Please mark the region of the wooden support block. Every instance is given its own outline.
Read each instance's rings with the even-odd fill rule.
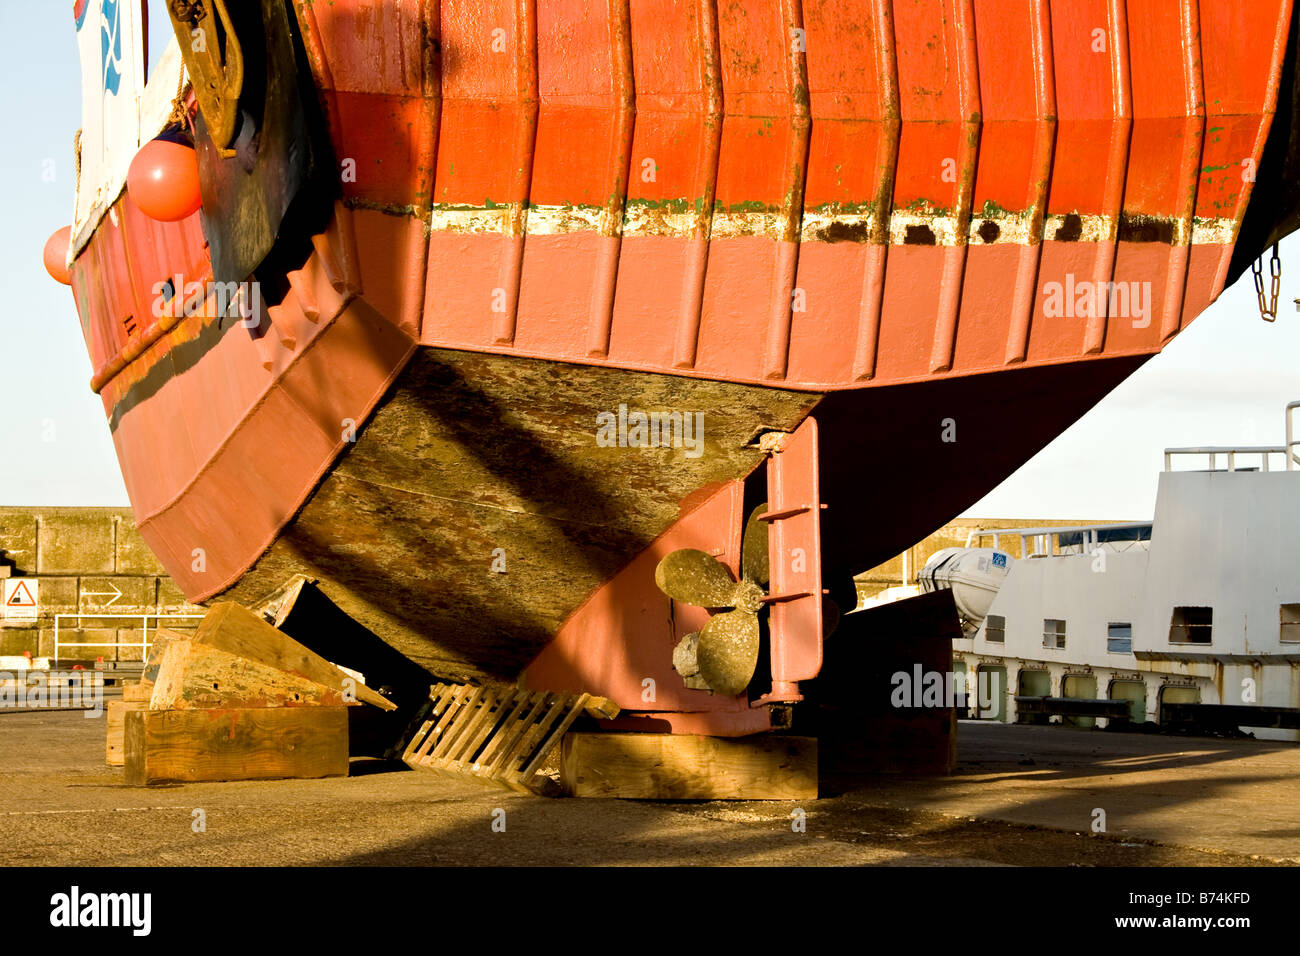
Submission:
[[[952,669],[952,642],[963,637],[951,590],[941,590],[843,616],[832,639],[826,642],[816,700],[822,792],[829,795],[868,786],[870,777],[880,773],[945,774],[955,769],[957,716],[950,700],[942,706],[896,707],[896,675],[945,674]]]
[[[301,706],[345,706],[341,691],[229,653],[208,645],[180,639],[171,642],[162,656],[149,705],[151,710]]]
[[[828,794],[847,792],[870,785],[870,778],[880,774],[905,773],[916,775],[938,775],[953,772],[956,754],[957,718],[952,708],[881,713],[866,713],[860,708],[823,706],[820,714],[823,730],[820,742],[822,791]]]
[[[130,711],[147,709],[147,701],[111,701],[106,704],[106,763],[111,766],[123,766],[125,755],[124,740],[125,714]]]
[[[106,762],[112,766],[122,765],[124,757],[123,751],[124,721],[124,714],[126,705],[125,701],[109,701],[106,706]]]
[[[763,734],[737,738],[641,733],[578,733],[567,734],[562,745],[562,782],[566,791],[578,797],[612,797],[638,799],[758,799],[791,800],[814,799],[818,796],[817,747],[816,738]]]
[[[194,634],[175,631],[167,628],[158,628],[149,646],[149,650],[144,662],[141,684],[150,685],[155,681],[162,657],[170,643],[175,640],[193,640]]]
[[[123,700],[106,702],[106,763],[111,766],[124,766],[124,730],[125,714],[130,711],[148,709],[152,686],[149,682],[134,683],[123,684]]]
[[[621,711],[619,705],[605,697],[590,697],[585,706],[585,711],[587,715],[597,719],[606,719],[611,720],[617,717]]]
[[[216,603],[200,623],[194,637],[194,641],[337,690],[344,690],[346,681],[353,686],[357,699],[391,712],[397,706],[372,689],[350,677],[336,666],[313,652],[248,609],[231,602]]]
[[[171,781],[189,782],[258,779],[313,778],[348,774],[348,724],[346,707],[287,707],[178,710],[138,710],[125,713],[125,760],[126,782],[133,787]]]

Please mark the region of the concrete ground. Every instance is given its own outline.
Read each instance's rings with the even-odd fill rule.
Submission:
[[[882,777],[853,793],[808,802],[672,803],[533,798],[370,761],[354,761],[349,778],[182,785],[144,789],[125,787],[121,770],[104,765],[104,722],[75,712],[0,713],[0,865],[51,865],[486,864],[806,865],[1254,865],[1300,861],[1300,745],[1101,733],[1060,728],[961,723],[959,773],[947,778]],[[1096,807],[1106,811],[1106,834],[1090,834]],[[792,829],[792,811],[806,812],[806,833]],[[195,833],[199,809],[206,829]],[[494,829],[503,811],[505,832]]]

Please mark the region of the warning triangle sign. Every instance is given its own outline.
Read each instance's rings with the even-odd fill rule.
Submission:
[[[17,581],[5,605],[7,607],[37,607],[37,602],[30,592],[25,582]]]

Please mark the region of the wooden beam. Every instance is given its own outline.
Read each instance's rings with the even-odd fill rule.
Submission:
[[[601,697],[590,697],[585,706],[585,712],[590,716],[597,719],[613,719],[617,717],[621,710],[618,704],[607,698]]]
[[[172,781],[187,782],[344,776],[348,771],[348,720],[346,707],[290,707],[278,708],[130,711],[125,714],[125,769],[127,785],[140,786]]]
[[[123,701],[128,702],[148,703],[152,692],[152,682],[142,682],[128,682],[123,685]]]
[[[565,790],[575,796],[670,800],[705,799],[760,799],[789,800],[816,799],[818,791],[816,738],[764,734],[738,738],[642,733],[569,733],[563,741],[561,774]]]
[[[151,686],[156,681],[157,673],[166,650],[172,641],[179,640],[193,641],[193,633],[180,632],[165,628],[159,628],[149,646],[149,651],[144,663],[141,685]]]
[[[126,706],[126,701],[109,701],[106,706],[106,762],[111,766],[121,766],[124,759],[124,714]]]
[[[124,727],[125,713],[130,710],[148,709],[153,683],[146,681],[139,682],[125,682],[122,687],[124,698],[120,701],[109,701],[106,706],[106,763],[111,766],[122,766],[124,762]]]
[[[303,706],[345,706],[342,692],[208,645],[186,640],[174,640],[162,657],[149,706],[151,710]]]
[[[125,755],[124,741],[125,715],[128,711],[148,709],[148,698],[143,700],[109,701],[106,705],[106,763],[111,766],[123,766]]]
[[[318,655],[243,606],[229,602],[221,602],[214,605],[199,625],[193,640],[232,654],[340,691],[345,689],[345,680],[352,685],[357,699],[389,711],[396,710],[396,705],[365,685],[352,678],[326,659]]]

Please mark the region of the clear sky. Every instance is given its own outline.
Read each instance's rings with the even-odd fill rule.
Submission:
[[[71,221],[74,185],[72,144],[80,113],[79,75],[70,0],[0,0],[0,32],[7,54],[0,58],[0,183],[0,383],[0,505],[128,505],[101,403],[88,389],[91,373],[70,291],[44,274],[40,254],[48,234]],[[1300,317],[1291,302],[1300,292],[1300,239],[1283,242],[1282,310],[1276,324],[1260,321],[1249,276],[1232,288],[1159,355],[969,512],[973,516],[1003,518],[1145,519],[1152,516],[1157,476],[1165,446],[1212,444],[1281,444],[1285,402],[1300,398]],[[155,16],[151,35],[166,39],[166,21]],[[48,160],[54,162],[52,182],[45,174]]]
[[[72,0],[0,0],[0,90],[0,261],[0,505],[128,505],[102,404],[88,386],[92,372],[70,290],[48,277],[42,265],[41,251],[49,235],[72,220],[75,184],[73,139],[80,122],[80,78]],[[151,17],[151,60],[171,33],[165,15]]]

